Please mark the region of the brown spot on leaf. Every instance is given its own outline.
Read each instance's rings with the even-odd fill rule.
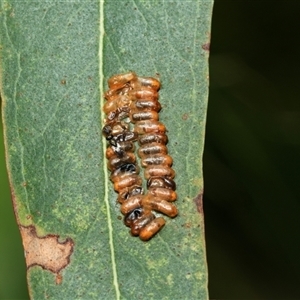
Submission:
[[[189,116],[187,113],[184,113],[182,117],[183,120],[187,120]]]
[[[203,199],[203,194],[201,191],[193,200],[196,205],[197,209],[197,211],[201,214],[203,214],[203,204],[202,197]]]
[[[63,278],[61,274],[57,274],[56,277],[55,281],[57,285],[59,285],[63,282],[62,281]]]
[[[66,84],[66,80],[64,79],[62,79],[61,82],[62,85],[65,85]]]
[[[31,225],[27,227],[20,226],[21,235],[22,237],[25,254],[27,269],[34,266],[39,266],[56,274],[56,283],[59,284],[62,282],[62,276],[58,273],[67,266],[70,262],[70,257],[73,251],[74,243],[72,239],[68,238],[63,242],[58,241],[59,236],[50,234],[42,237],[38,237],[36,231],[35,227]]]
[[[184,223],[183,226],[185,228],[190,229],[191,227],[191,223]]]
[[[202,47],[203,50],[208,51],[210,50],[210,43],[205,43],[207,44],[203,44]]]

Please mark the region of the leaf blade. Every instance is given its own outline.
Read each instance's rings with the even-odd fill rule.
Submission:
[[[207,277],[205,256],[203,215],[201,208],[202,178],[201,174],[207,89],[207,51],[200,48],[209,41],[209,35],[200,36],[200,32],[209,31],[209,21],[212,3],[197,1],[185,5],[179,2],[105,2],[61,3],[56,5],[41,3],[37,6],[28,3],[24,6],[15,1],[2,1],[2,24],[7,25],[7,30],[1,32],[2,54],[2,91],[8,165],[20,226],[35,224],[39,237],[49,234],[58,234],[61,241],[70,236],[75,243],[70,265],[61,271],[62,281],[60,285],[55,284],[53,274],[38,267],[29,267],[28,278],[32,298],[42,299],[49,297],[60,298],[64,295],[76,297],[98,298],[100,294],[108,299],[141,297],[160,298],[177,297],[207,298]],[[161,93],[162,112],[161,118],[168,128],[169,150],[174,159],[179,196],[177,203],[181,214],[173,220],[167,220],[168,224],[160,234],[147,244],[128,235],[128,231],[119,219],[120,213],[115,201],[116,195],[108,178],[104,156],[105,144],[101,146],[101,115],[99,109],[99,99],[104,90],[104,82],[112,74],[132,69],[140,75],[153,76],[160,73],[163,86]],[[101,55],[101,31],[104,20],[105,32],[103,39],[103,59]],[[200,12],[208,19],[201,23]],[[101,8],[106,19],[101,21]],[[191,13],[198,17],[193,20]]]

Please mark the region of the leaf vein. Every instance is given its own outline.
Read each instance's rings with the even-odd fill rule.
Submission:
[[[108,197],[108,174],[106,162],[106,158],[103,157],[103,163],[104,183],[105,181],[104,190],[104,201],[106,206],[108,227],[109,235],[109,243],[111,254],[111,258],[113,277],[113,282],[115,289],[116,295],[116,299],[119,300],[120,298],[120,292],[117,271],[115,254],[113,237],[113,233],[112,220],[110,210],[110,205]],[[104,0],[100,2],[100,7],[99,5],[100,13],[100,23],[99,29],[100,33],[99,50],[99,76],[100,100],[101,108],[103,105],[103,87],[104,83],[103,64],[103,55],[104,33]],[[106,140],[102,135],[103,156],[106,150]],[[104,113],[101,109],[101,116],[102,124],[104,121]]]

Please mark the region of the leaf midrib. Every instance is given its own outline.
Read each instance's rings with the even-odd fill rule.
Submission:
[[[106,149],[106,141],[103,135],[102,137],[103,157],[103,163],[104,185],[104,202],[106,206],[108,227],[109,237],[109,245],[111,253],[111,264],[113,276],[113,282],[115,289],[116,295],[116,299],[119,300],[120,298],[120,293],[117,272],[115,255],[113,237],[113,231],[111,215],[110,210],[110,203],[108,197],[108,189],[109,191],[108,182],[108,177],[107,164],[105,155]],[[102,125],[103,126],[105,116],[102,108],[104,104],[104,100],[102,95],[104,94],[104,85],[103,62],[103,54],[104,32],[104,0],[100,1],[99,10],[100,21],[99,24],[99,78],[100,100],[100,110]]]

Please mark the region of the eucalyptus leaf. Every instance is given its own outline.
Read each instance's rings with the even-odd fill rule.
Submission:
[[[208,54],[210,34],[210,25],[213,1],[80,1],[65,2],[47,1],[1,1],[0,27],[1,47],[1,93],[7,165],[17,221],[22,235],[26,256],[29,291],[31,299],[208,299],[207,274],[202,203],[203,184],[202,171],[202,159],[208,91]],[[169,139],[168,150],[174,161],[173,167],[176,173],[179,215],[173,219],[166,218],[168,222],[161,232],[147,243],[131,236],[121,220],[121,214],[109,175],[105,156],[106,142],[101,132],[105,116],[101,110],[104,100],[102,96],[107,88],[107,79],[114,74],[130,71],[135,71],[138,75],[159,77],[161,81],[160,101],[163,107],[159,118],[167,126]]]

